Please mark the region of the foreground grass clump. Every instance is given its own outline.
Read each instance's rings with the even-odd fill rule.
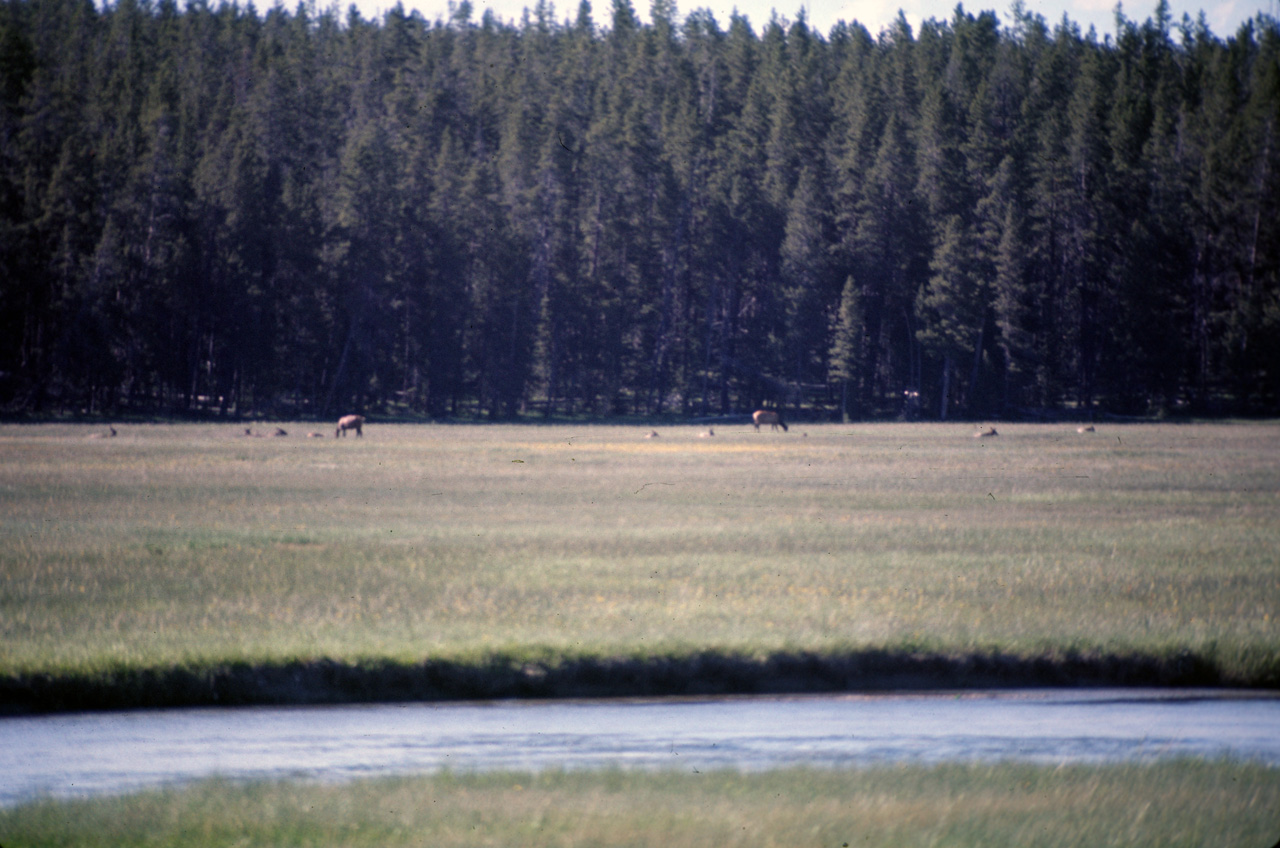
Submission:
[[[287,425],[291,438],[251,439],[234,425],[127,426],[116,439],[90,439],[92,430],[72,425],[0,426],[0,678],[309,661],[416,663],[427,657],[479,662],[498,653],[532,658],[685,656],[701,650],[763,659],[781,652],[845,653],[869,648],[963,654],[1001,652],[1023,657],[1105,654],[1198,658],[1236,682],[1274,685],[1280,676],[1280,426],[1253,424],[1103,426],[1088,436],[1062,425],[1001,425],[998,439],[973,439],[970,425],[796,425],[789,434],[756,433],[747,425],[719,425],[714,439],[698,439],[696,428],[670,428],[646,440],[647,427],[368,425],[363,439],[299,439],[312,425]]]
[[[1274,841],[1280,804],[1280,771],[1262,766],[1225,762],[1178,761],[1155,765],[1049,767],[1017,764],[880,767],[853,771],[789,770],[765,773],[573,772],[459,775],[372,780],[336,786],[281,783],[236,784],[213,780],[185,788],[85,801],[32,803],[0,812],[0,830],[7,846],[180,846],[265,845],[354,846],[597,845],[622,846],[946,846],[1211,846],[1266,846]]]

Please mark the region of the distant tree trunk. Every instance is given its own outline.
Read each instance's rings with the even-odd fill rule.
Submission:
[[[947,420],[950,401],[950,389],[951,373],[953,365],[952,360],[952,354],[948,352],[943,355],[942,384],[940,406],[940,420]]]
[[[332,382],[331,381],[324,405],[321,413],[328,414],[332,411],[335,394],[343,378],[354,333],[354,327],[350,327]]]
[[[977,399],[977,390],[979,382],[985,331],[985,322],[980,328],[975,348],[973,363],[968,386],[968,407],[970,414],[976,413]]]

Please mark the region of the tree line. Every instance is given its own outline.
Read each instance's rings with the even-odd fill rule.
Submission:
[[[1101,36],[1066,19],[1051,25],[1016,2],[1004,26],[994,13],[965,11],[912,28],[903,16],[878,34],[847,22],[822,35],[803,18],[719,22],[705,9],[679,16],[673,0],[654,0],[645,24],[628,0],[614,0],[603,23],[587,0],[563,20],[542,0],[514,24],[475,16],[467,0],[435,22],[397,7],[376,22],[304,2],[295,9],[175,0],[2,0],[0,7],[0,405],[11,414],[180,414],[326,416],[339,412],[445,417],[725,415],[768,405],[819,418],[1276,413],[1280,403],[1280,25],[1263,14],[1221,39],[1201,19],[1173,22],[1164,0],[1144,23],[1116,14],[1116,32]]]

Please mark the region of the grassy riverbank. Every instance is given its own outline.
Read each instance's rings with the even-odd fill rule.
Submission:
[[[1152,765],[1046,767],[1014,764],[880,767],[853,771],[789,770],[757,774],[596,771],[438,776],[371,780],[336,786],[290,783],[237,784],[214,780],[183,788],[75,802],[42,801],[0,811],[0,828],[6,846],[219,846],[232,844],[338,846],[608,845],[613,846],[873,846],[1119,846],[1255,848],[1272,844],[1280,821],[1280,770],[1242,763],[1181,761]]]
[[[973,439],[971,425],[796,425],[789,434],[756,433],[747,425],[722,425],[710,439],[687,427],[663,428],[658,439],[644,439],[645,427],[374,425],[360,439],[302,438],[314,425],[287,425],[287,438],[247,438],[234,425],[126,425],[115,438],[89,438],[99,429],[72,425],[0,426],[0,689],[13,706],[35,687],[110,691],[195,680],[271,680],[353,670],[373,681],[450,669],[533,686],[569,669],[705,669],[708,658],[757,673],[793,659],[828,662],[844,685],[876,682],[867,658],[917,658],[922,674],[978,668],[1035,669],[1058,675],[1147,668],[1138,682],[1206,682],[1278,686],[1280,678],[1280,427],[1273,423],[1103,426],[1086,436],[1065,425],[1000,425],[996,439]]]

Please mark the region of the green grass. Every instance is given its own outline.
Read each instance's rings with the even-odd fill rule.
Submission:
[[[596,771],[525,774],[445,774],[428,777],[367,780],[334,787],[290,782],[243,784],[214,780],[183,788],[72,802],[40,801],[0,811],[0,831],[8,848],[43,846],[193,846],[267,845],[346,846],[664,846],[838,847],[851,846],[1084,846],[1088,847],[1271,846],[1280,826],[1280,770],[1244,763],[1176,761],[1155,765],[1049,767],[1014,764],[880,767],[846,771],[792,769],[759,774]]]
[[[89,439],[98,428],[64,425],[0,426],[0,676],[326,658],[348,662],[482,657],[503,650],[547,656],[639,656],[709,649],[758,657],[781,651],[837,652],[872,647],[921,647],[953,654],[993,650],[1028,656],[1073,651],[1170,655],[1189,650],[1243,680],[1276,679],[1280,656],[1280,427],[1273,423],[1103,426],[1086,436],[1065,425],[1001,425],[998,439],[973,439],[970,425],[796,425],[789,434],[757,433],[748,426],[719,426],[715,439],[698,439],[698,428],[665,427],[659,439],[643,439],[647,427],[368,425],[364,439],[301,439],[314,425],[286,425],[291,438],[245,439],[236,425],[129,425],[114,439]]]

